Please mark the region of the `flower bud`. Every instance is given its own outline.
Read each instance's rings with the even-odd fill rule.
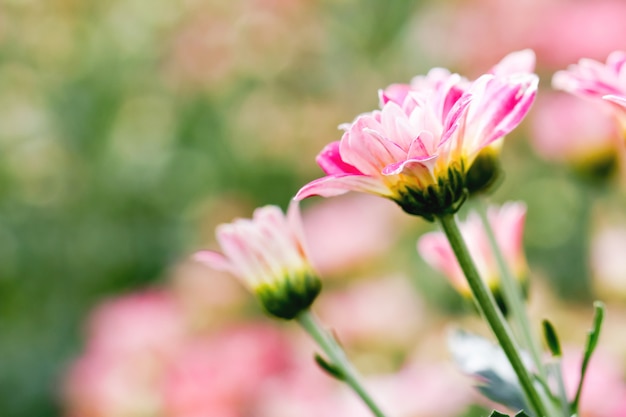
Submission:
[[[216,235],[224,254],[211,251],[201,251],[195,254],[195,259],[215,269],[227,271],[238,277],[245,286],[255,295],[266,312],[273,316],[284,319],[293,319],[300,313],[309,308],[321,290],[321,282],[311,266],[305,252],[298,207],[294,201],[290,207],[286,217],[277,206],[268,206],[257,209],[254,213],[253,219],[238,219],[231,223],[218,226]]]

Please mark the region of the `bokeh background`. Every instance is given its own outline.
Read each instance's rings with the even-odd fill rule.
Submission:
[[[208,333],[223,328],[232,320],[260,316],[255,304],[222,281],[214,286],[201,282],[210,272],[188,261],[190,254],[203,247],[214,248],[213,227],[265,204],[285,206],[300,186],[321,175],[313,159],[325,144],[340,137],[337,125],[377,106],[377,90],[393,82],[405,82],[435,66],[443,66],[473,78],[513,50],[535,49],[542,96],[548,97],[551,73],[587,56],[603,61],[611,50],[626,48],[626,3],[620,1],[532,0],[383,1],[371,0],[106,0],[4,0],[0,5],[0,411],[3,417],[78,415],[69,411],[63,394],[67,370],[86,348],[90,313],[105,300],[156,287],[175,293]],[[594,145],[570,157],[571,137],[585,130],[587,143],[616,135],[610,127],[566,128],[578,119],[569,114],[540,118],[540,100],[530,116],[505,145],[503,155],[505,177],[492,200],[525,200],[529,209],[525,236],[538,316],[556,316],[563,333],[580,345],[589,319],[589,300],[599,296],[615,303],[613,317],[618,323],[626,279],[619,248],[624,244],[624,202],[618,181],[607,174],[605,159],[589,174]],[[397,346],[425,351],[439,350],[441,323],[467,319],[468,310],[443,278],[426,267],[415,252],[415,239],[433,225],[404,216],[392,203],[348,198],[335,203],[313,200],[304,204],[305,220],[319,247],[316,256],[326,273],[328,293],[321,298],[331,325],[342,327],[341,293],[369,278],[403,275],[401,293],[414,292],[416,319],[391,315],[379,327],[391,329],[390,322],[404,322],[408,327],[395,330],[406,338],[382,334],[347,345],[363,366],[393,371],[406,356]],[[362,308],[364,317],[383,310],[381,300]],[[621,343],[607,343],[622,365],[624,356]],[[391,363],[367,354],[369,348],[392,356]],[[358,243],[348,238],[358,231],[365,233]],[[553,139],[552,146],[541,142],[542,135]],[[611,236],[595,239],[603,229]]]

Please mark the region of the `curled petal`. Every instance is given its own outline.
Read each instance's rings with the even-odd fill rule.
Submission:
[[[428,178],[433,171],[438,155],[432,155],[419,158],[408,159],[404,161],[388,165],[382,171],[383,175],[397,175],[405,173],[411,173],[415,175],[418,171],[423,171],[423,174]]]
[[[338,175],[324,177],[313,181],[301,188],[293,199],[298,201],[315,195],[323,197],[329,197],[341,195],[350,191],[364,192],[389,197],[391,194],[389,189],[379,178],[363,175]]]

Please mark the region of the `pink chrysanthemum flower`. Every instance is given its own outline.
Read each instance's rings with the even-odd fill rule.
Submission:
[[[487,213],[490,224],[508,267],[514,276],[521,282],[526,282],[528,269],[523,248],[523,232],[526,214],[526,206],[520,202],[509,202],[500,207],[490,206]],[[491,289],[498,295],[500,272],[497,261],[482,221],[477,213],[472,212],[460,226],[461,232],[480,275]],[[446,237],[442,232],[431,232],[422,236],[418,242],[418,251],[427,263],[447,277],[455,289],[465,296],[471,297],[471,292],[464,274]]]
[[[327,197],[339,195],[349,191],[360,191],[379,195],[393,200],[409,213],[419,215],[431,221],[435,216],[456,212],[467,195],[467,174],[480,151],[507,134],[519,124],[529,110],[536,94],[538,79],[536,75],[528,73],[508,74],[504,65],[501,74],[495,69],[472,82],[441,68],[435,68],[423,77],[416,77],[411,85],[395,84],[380,92],[380,109],[358,116],[354,122],[339,126],[345,131],[341,140],[327,145],[317,157],[317,162],[327,175],[304,186],[296,195],[297,200],[316,195]]]
[[[614,51],[608,57],[605,64],[591,59],[582,59],[576,64],[571,65],[568,69],[556,72],[553,77],[552,82],[553,88],[565,91],[583,97],[601,101],[611,106],[624,130],[626,130],[626,52],[620,51]]]
[[[195,254],[195,259],[206,264],[212,268],[229,272],[238,277],[242,282],[259,300],[265,310],[270,314],[280,318],[292,319],[310,306],[321,290],[321,283],[309,262],[306,254],[299,211],[297,203],[292,202],[286,217],[277,206],[267,206],[256,209],[252,219],[238,219],[231,223],[218,226],[216,233],[217,239],[224,253],[209,251],[201,251]]]

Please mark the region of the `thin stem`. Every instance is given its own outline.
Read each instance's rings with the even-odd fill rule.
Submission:
[[[438,218],[462,269],[482,314],[492,330],[515,372],[518,378],[529,405],[536,416],[541,417],[548,416],[546,409],[532,381],[531,376],[522,361],[519,348],[516,343],[509,327],[501,313],[492,294],[480,277],[470,255],[453,215],[443,215]]]
[[[316,319],[310,310],[305,310],[295,318],[304,329],[315,341],[328,357],[331,365],[339,370],[343,380],[350,386],[365,403],[375,416],[380,417],[385,417],[385,415],[371,397],[362,384],[356,371],[347,358],[343,350],[330,333],[321,328]]]
[[[530,323],[524,306],[524,302],[521,289],[513,275],[504,257],[487,216],[487,209],[482,199],[478,204],[479,207],[478,212],[488,236],[489,242],[496,259],[499,269],[504,298],[519,332],[521,345],[530,351],[535,366],[543,380],[547,381],[547,374],[543,363],[541,357],[539,345],[532,333]]]
[[[571,414],[569,401],[568,401],[563,377],[562,368],[562,363],[561,358],[556,358],[556,363],[552,366],[554,366],[554,371],[557,382],[559,397],[563,414],[564,417],[569,417]]]

